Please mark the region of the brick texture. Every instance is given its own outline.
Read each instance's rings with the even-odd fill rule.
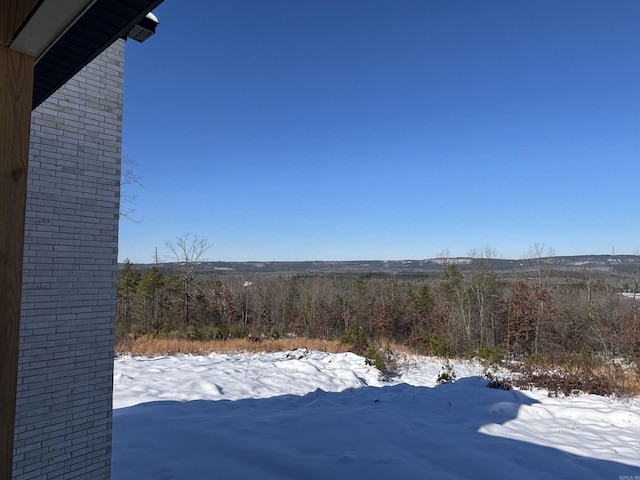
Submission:
[[[119,209],[124,41],[120,39],[34,111],[32,115],[25,243],[13,476],[15,480],[38,479],[110,479],[113,351]]]

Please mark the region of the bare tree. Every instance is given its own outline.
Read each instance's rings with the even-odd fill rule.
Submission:
[[[125,156],[122,161],[122,166],[120,186],[121,187],[120,200],[120,216],[137,223],[141,223],[142,219],[135,217],[135,208],[133,208],[137,195],[131,193],[131,188],[135,186],[139,187],[143,186],[141,182],[142,177],[134,172],[133,168],[138,164],[129,157]]]
[[[185,325],[189,325],[189,305],[192,283],[195,278],[198,265],[205,260],[205,254],[209,249],[212,246],[206,238],[200,238],[189,234],[185,234],[177,237],[175,241],[166,241],[165,244],[170,253],[168,255],[169,259],[178,263],[181,271],[184,290],[183,294],[184,314]]]
[[[487,328],[486,316],[489,312],[491,304],[496,302],[491,300],[497,296],[497,284],[495,275],[491,267],[491,260],[497,258],[497,252],[489,246],[486,245],[480,249],[473,249],[469,251],[468,255],[472,260],[473,271],[470,283],[470,290],[474,299],[478,320],[479,344],[480,348],[486,344],[485,332]],[[489,333],[489,340],[490,346],[495,346],[495,333],[496,329],[495,320],[495,315],[490,314],[491,322]]]
[[[537,276],[536,281],[539,286],[545,286],[547,279],[546,277],[548,273],[543,267],[543,263],[546,263],[550,258],[555,256],[555,250],[551,247],[546,247],[544,243],[540,243],[536,242],[533,246],[531,246],[525,255],[525,259],[529,265],[529,267],[534,269]]]
[[[543,320],[547,314],[547,302],[549,297],[547,289],[549,271],[545,266],[543,269],[543,263],[547,262],[549,258],[555,256],[555,250],[551,247],[545,247],[544,243],[536,243],[528,251],[528,257],[529,261],[534,262],[534,266],[536,274],[536,284],[535,295],[537,302],[537,309],[535,319],[534,354],[538,354],[540,331]]]

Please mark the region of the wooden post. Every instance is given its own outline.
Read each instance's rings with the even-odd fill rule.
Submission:
[[[20,316],[27,174],[33,83],[34,58],[11,50],[0,44],[0,478],[9,480],[12,476],[12,468],[18,360],[19,320]]]

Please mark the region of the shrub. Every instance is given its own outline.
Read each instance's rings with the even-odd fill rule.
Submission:
[[[485,370],[483,375],[488,381],[487,386],[488,388],[504,390],[512,390],[513,386],[512,382],[508,379],[499,377],[494,374],[489,370]]]
[[[358,355],[366,356],[366,354],[369,348],[369,342],[364,331],[360,328],[356,327],[348,327],[339,341],[343,344],[351,345],[352,352]]]
[[[549,396],[567,396],[585,393],[607,396],[612,395],[623,396],[640,394],[640,382],[637,370],[630,366],[612,362],[605,365],[602,359],[582,354],[565,357],[564,362],[556,364],[552,369],[544,368],[530,361],[512,367],[516,374],[513,381],[514,385],[520,388],[528,389],[536,387],[545,389],[549,391]]]
[[[195,326],[190,325],[185,328],[185,333],[182,333],[182,335],[186,335],[187,340],[198,340],[202,339],[202,338],[199,331],[198,330]]]
[[[279,330],[276,326],[272,326],[266,334],[266,338],[273,340],[277,340],[281,338],[282,338],[282,336]]]
[[[502,365],[505,360],[507,356],[507,352],[502,348],[498,346],[493,347],[489,346],[483,346],[478,349],[477,356],[483,366],[488,367],[494,366],[498,366]]]
[[[440,335],[433,335],[429,341],[429,348],[431,355],[444,358],[450,358],[456,355],[456,348],[452,345],[447,342],[446,338]]]
[[[392,375],[396,367],[396,362],[395,357],[388,343],[384,348],[379,348],[374,345],[370,345],[365,353],[366,363],[375,367],[387,378]]]
[[[231,330],[228,325],[224,324],[217,327],[215,332],[213,338],[217,340],[223,340],[227,339],[231,337]]]
[[[373,366],[379,370],[384,373],[386,370],[386,364],[379,350],[372,345],[370,345],[365,353],[366,363],[369,365]]]
[[[451,362],[447,359],[445,363],[442,367],[441,371],[438,375],[436,380],[438,384],[449,383],[455,382],[457,378],[455,371]]]

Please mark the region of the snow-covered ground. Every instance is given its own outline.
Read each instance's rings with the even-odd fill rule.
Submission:
[[[479,364],[455,362],[456,383],[438,385],[436,379],[442,367],[441,360],[424,357],[407,357],[400,363],[399,376],[387,382],[358,355],[297,350],[279,353],[140,358],[127,356],[116,359],[114,381],[113,479],[336,479],[404,479],[413,478],[462,479],[640,479],[640,399],[618,400],[591,395],[566,398],[549,398],[545,391],[503,391],[486,388]]]

